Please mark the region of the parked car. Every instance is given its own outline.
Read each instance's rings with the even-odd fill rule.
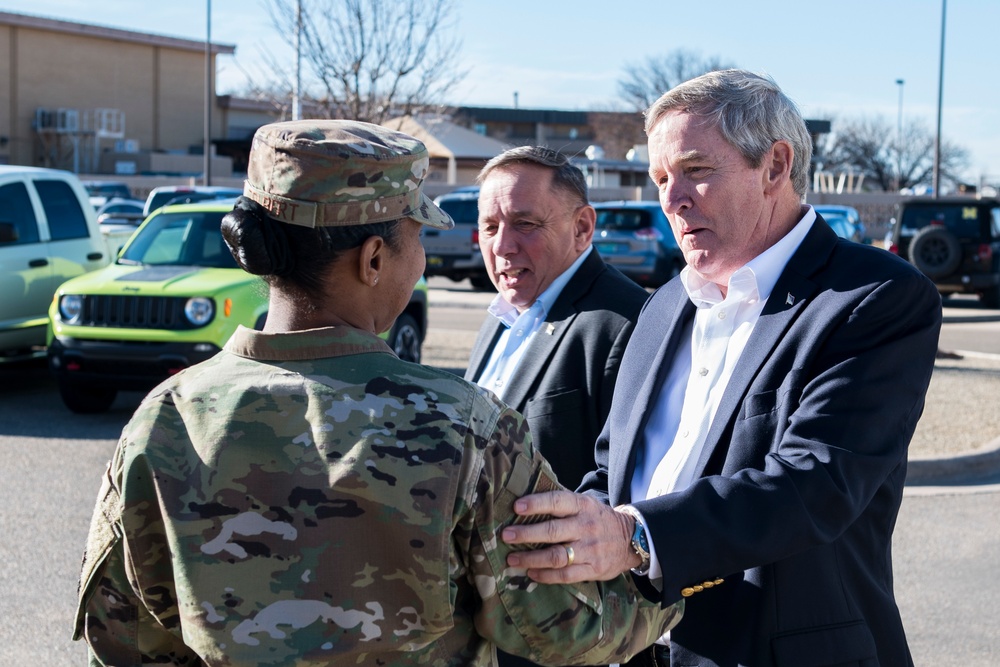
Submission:
[[[223,215],[232,209],[233,200],[164,206],[144,221],[129,241],[115,263],[102,270],[69,281],[60,286],[49,312],[51,327],[48,358],[65,405],[77,414],[107,411],[120,390],[147,391],[166,378],[217,353],[239,325],[261,329],[266,321],[268,302],[265,281],[238,268],[221,235],[220,226]],[[421,278],[407,307],[384,338],[401,358],[419,362],[427,321],[426,282]]]
[[[495,288],[489,278],[478,244],[478,206],[479,186],[463,187],[435,198],[435,203],[453,218],[455,225],[452,230],[441,230],[425,227],[421,236],[427,261],[425,276],[444,276],[454,281],[460,281],[467,278],[475,289],[490,290]]]
[[[17,166],[0,166],[0,305],[0,361],[5,361],[43,356],[48,322],[47,313],[55,292],[60,284],[73,277],[102,268],[110,262],[121,237],[102,234],[82,183],[75,175],[65,171]]]
[[[593,203],[597,215],[593,243],[605,261],[642,286],[655,288],[665,283],[678,274],[685,265],[685,261],[673,235],[666,217],[657,201],[615,201]]]
[[[244,193],[241,188],[218,186],[162,186],[153,189],[146,198],[142,213],[145,219],[154,211],[163,206],[170,204],[193,203],[215,199],[232,198],[240,196]]]
[[[1000,308],[1000,200],[989,198],[917,198],[903,201],[893,228],[889,250],[908,260],[935,283],[942,297],[957,293],[978,294],[983,305],[989,308]]]
[[[130,231],[134,231],[144,219],[143,212],[145,201],[136,199],[112,198],[97,209],[97,220],[103,231],[107,232],[113,229],[126,228]]]
[[[867,242],[866,229],[856,208],[848,206],[836,205],[814,205],[813,207],[824,219],[839,237],[861,243]]]
[[[83,182],[84,187],[88,194],[91,205],[96,209],[98,209],[111,199],[116,198],[131,199],[132,195],[129,187],[127,183],[119,181],[88,180]]]

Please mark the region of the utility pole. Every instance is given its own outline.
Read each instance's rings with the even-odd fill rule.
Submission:
[[[301,84],[301,37],[302,27],[301,0],[297,0],[296,5],[296,20],[295,51],[296,63],[292,110],[292,120],[297,120],[301,119],[301,96],[300,92]]]
[[[904,79],[900,78],[895,81],[899,88],[898,118],[897,125],[897,167],[896,190],[897,195],[902,185],[902,153],[903,149],[902,138],[902,121],[903,101]]]
[[[940,49],[939,78],[937,112],[937,126],[935,142],[935,153],[933,169],[933,194],[934,198],[939,198],[940,194],[940,175],[942,112],[943,88],[944,66],[945,40],[946,8],[946,0],[942,0],[941,38]]]
[[[211,109],[213,102],[211,43],[211,0],[206,0],[207,9],[205,51],[205,91],[203,159],[204,185],[211,185]]]

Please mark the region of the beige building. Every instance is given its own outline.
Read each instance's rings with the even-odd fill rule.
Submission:
[[[0,11],[0,163],[55,167],[82,173],[199,173],[203,171],[206,56],[203,42]],[[217,56],[234,54],[234,45],[211,44],[211,66],[213,76],[210,138],[226,137],[224,118],[215,101],[214,78]],[[232,169],[229,159],[216,158],[211,165],[212,173],[230,176]]]

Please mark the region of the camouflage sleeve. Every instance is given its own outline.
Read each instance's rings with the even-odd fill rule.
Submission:
[[[89,647],[89,665],[94,666],[112,665],[126,666],[156,663],[179,665],[203,665],[202,661],[185,645],[179,636],[168,631],[153,615],[137,593],[130,572],[132,560],[123,537],[121,492],[122,442],[104,476],[92,519],[82,565],[78,604],[73,639],[85,638]]]
[[[502,527],[519,520],[513,512],[514,499],[529,493],[561,489],[549,465],[532,446],[526,422],[518,413],[504,408],[481,450],[483,457],[469,514],[472,524],[468,560],[470,576],[483,601],[476,618],[477,631],[505,651],[542,664],[604,664],[625,662],[676,624],[683,613],[683,601],[662,610],[658,602],[649,602],[638,592],[630,576],[623,575],[611,581],[563,585],[542,585],[529,580],[523,569],[508,568],[505,561],[512,548],[498,537]]]

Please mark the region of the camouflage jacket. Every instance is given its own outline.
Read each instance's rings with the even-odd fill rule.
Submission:
[[[92,664],[129,665],[152,662],[186,665],[487,665],[494,661],[495,646],[538,662],[592,664],[624,661],[679,620],[681,609],[645,602],[627,576],[598,584],[539,586],[504,564],[510,548],[498,539],[499,529],[513,520],[512,501],[525,493],[557,487],[550,467],[533,449],[524,419],[489,393],[449,373],[399,360],[380,339],[345,326],[287,334],[239,330],[219,355],[172,378],[148,394],[123,432],[97,501],[84,559],[75,637],[87,637]]]

